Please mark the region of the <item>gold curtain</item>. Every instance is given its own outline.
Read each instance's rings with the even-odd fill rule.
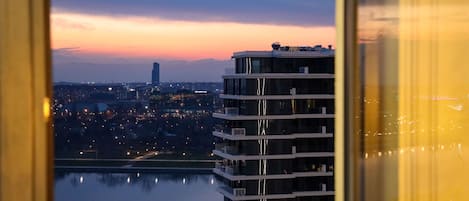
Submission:
[[[52,200],[53,164],[52,157],[52,139],[50,115],[50,107],[51,87],[49,57],[50,59],[49,30],[49,4],[47,0],[0,0],[0,7],[0,201],[43,201]]]
[[[344,97],[345,103],[344,115],[345,121],[341,126],[345,126],[345,146],[354,148],[344,152],[346,163],[345,176],[351,180],[346,184],[345,192],[349,192],[348,200],[391,201],[432,201],[448,200],[452,201],[467,200],[469,185],[469,153],[465,153],[469,146],[469,2],[465,0],[361,0],[344,7],[345,12],[352,12],[354,18],[344,20],[340,27],[351,23],[355,28],[345,28],[343,48],[350,39],[354,45],[351,49],[344,50],[343,65],[336,68],[352,68],[343,70],[348,81],[340,83],[339,87],[349,90],[349,96]]]
[[[399,122],[399,147],[400,151],[399,164],[399,200],[451,200],[455,201],[468,199],[469,177],[467,170],[469,166],[469,153],[464,153],[469,147],[469,28],[469,2],[461,0],[415,1],[401,0],[399,6],[400,17],[399,30]]]

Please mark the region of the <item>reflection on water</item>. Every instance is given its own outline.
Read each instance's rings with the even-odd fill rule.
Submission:
[[[209,174],[183,174],[151,173],[79,173],[57,172],[55,176],[55,201],[129,201],[197,201],[201,200],[206,201],[222,201],[223,197],[215,190],[218,186],[217,182],[214,176]]]

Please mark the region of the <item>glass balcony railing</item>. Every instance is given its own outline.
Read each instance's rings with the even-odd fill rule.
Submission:
[[[266,130],[266,135],[279,135],[298,134],[315,133],[315,134],[319,133],[324,134],[330,134],[334,131],[331,127],[324,126],[306,127],[302,126],[300,127],[282,129],[284,128],[277,128],[271,127],[267,129]],[[238,127],[236,128],[231,128],[233,127],[219,125],[218,127],[215,127],[214,131],[237,136],[252,136],[257,135],[257,129],[255,128],[250,128],[249,130],[245,128]]]
[[[334,169],[334,166],[331,164],[319,163],[315,163],[317,164],[303,165],[299,165],[299,166],[295,168],[294,172],[302,173],[309,172],[328,173],[333,173]]]
[[[236,196],[245,196],[246,194],[246,188],[233,188],[233,195]]]
[[[238,148],[234,146],[230,146],[225,143],[220,143],[222,144],[217,144],[215,145],[215,149],[224,153],[229,154],[239,154]]]
[[[225,165],[221,163],[216,163],[215,168],[225,173],[232,175],[237,175],[241,172],[239,172],[239,168],[233,165]]]
[[[233,107],[225,107],[224,110],[224,114],[229,115],[236,116],[234,115],[239,115],[239,108]]]
[[[334,111],[335,112],[333,107],[324,107],[306,108],[302,108],[296,107],[298,108],[294,109],[290,106],[287,107],[282,109],[275,109],[272,107],[267,106],[267,110],[263,114],[259,114],[258,105],[250,107],[248,108],[250,109],[245,109],[244,110],[242,106],[241,109],[237,107],[225,107],[224,110],[224,114],[227,115],[233,116],[242,115],[252,115],[256,116],[263,115],[285,115],[306,114],[334,114]]]
[[[229,193],[236,197],[241,196],[245,196],[246,194],[246,188],[234,188],[227,186],[223,186],[219,188]]]
[[[232,128],[231,130],[231,134],[233,135],[244,136],[246,135],[246,129],[244,128]]]

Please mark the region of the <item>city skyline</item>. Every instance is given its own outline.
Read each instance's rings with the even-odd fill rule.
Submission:
[[[52,1],[51,27],[54,71],[54,81],[87,82],[149,82],[152,63],[156,61],[161,64],[161,81],[186,81],[190,82],[205,81],[219,82],[225,69],[233,66],[230,58],[232,52],[246,50],[268,50],[272,42],[278,41],[285,45],[295,46],[320,44],[326,46],[330,44],[335,46],[334,1],[271,1],[252,5],[245,1],[223,2],[207,0],[201,1],[138,2],[118,0],[103,2],[69,0],[69,1]]]

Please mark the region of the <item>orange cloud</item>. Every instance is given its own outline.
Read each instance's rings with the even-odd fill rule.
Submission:
[[[306,27],[295,26],[247,24],[224,22],[194,22],[141,18],[119,18],[69,13],[53,13],[51,17],[52,25],[52,48],[73,47],[80,47],[80,53],[89,54],[104,54],[122,57],[143,57],[177,59],[195,60],[205,58],[228,59],[234,51],[249,50],[263,50],[270,49],[270,44],[275,41],[279,41],[283,44],[294,45],[312,45],[321,44],[326,45],[330,44],[335,45],[335,27]]]

